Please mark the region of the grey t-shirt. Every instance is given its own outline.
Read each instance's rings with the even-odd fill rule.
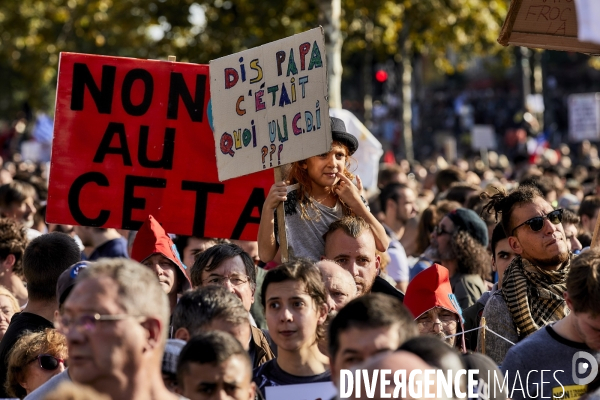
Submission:
[[[298,189],[288,193],[288,199],[285,203],[285,218],[287,239],[290,256],[297,257],[304,257],[314,261],[319,261],[324,252],[324,244],[323,234],[327,232],[329,225],[343,217],[343,208],[339,200],[333,208],[325,206],[311,198],[304,206],[307,212],[309,218],[305,219],[301,217],[301,211],[299,201],[297,201],[298,193]]]
[[[507,379],[510,398],[514,400],[536,398],[548,398],[577,399],[586,392],[586,385],[579,385],[574,380],[574,375],[579,378],[584,378],[590,373],[584,374],[586,369],[591,365],[575,353],[585,352],[597,359],[600,353],[592,350],[583,343],[573,342],[562,337],[555,332],[551,324],[532,334],[512,348],[507,354],[502,365],[502,371]],[[580,375],[577,370],[584,373]],[[575,365],[576,371],[572,371]]]

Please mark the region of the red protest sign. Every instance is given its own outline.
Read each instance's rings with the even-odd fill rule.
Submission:
[[[265,195],[273,182],[272,172],[266,171],[221,183],[218,179],[213,133],[209,125],[209,68],[203,65],[68,53],[61,53],[59,72],[47,211],[47,222],[54,223],[132,229],[137,230],[150,213],[170,232],[188,235],[255,240]]]

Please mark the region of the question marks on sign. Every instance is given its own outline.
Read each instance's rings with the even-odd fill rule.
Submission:
[[[270,155],[270,167],[272,167],[272,163],[273,155],[277,149],[277,146],[275,144],[271,144],[270,147],[271,148]]]
[[[268,153],[268,149],[267,146],[263,146],[261,150],[262,152],[262,157],[263,169],[267,168],[266,167],[265,162],[266,157]]]
[[[278,165],[282,164],[281,163],[280,158],[281,153],[283,149],[283,144],[279,144],[278,153]]]

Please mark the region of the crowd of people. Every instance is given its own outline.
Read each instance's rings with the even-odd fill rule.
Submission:
[[[600,399],[600,380],[597,376],[600,344],[600,253],[592,242],[600,207],[600,172],[593,166],[519,162],[507,169],[490,167],[479,170],[463,160],[451,165],[405,163],[381,166],[377,193],[366,193],[349,166],[359,143],[339,119],[331,118],[333,143],[330,152],[291,164],[285,181],[275,182],[266,196],[255,242],[169,234],[151,214],[137,232],[108,228],[45,224],[47,170],[13,161],[3,162],[0,182],[0,398],[53,399],[278,399],[275,388],[306,383],[323,389],[322,398],[341,398],[343,370],[439,370],[446,371],[475,370],[476,388],[469,387],[467,375],[453,381],[449,398],[462,398],[472,389],[480,399],[573,398]],[[284,201],[285,237],[279,230],[276,209]],[[394,391],[379,381],[375,399]],[[420,385],[440,386],[421,375]],[[280,244],[287,243],[288,260]],[[366,390],[355,398],[367,398]]]

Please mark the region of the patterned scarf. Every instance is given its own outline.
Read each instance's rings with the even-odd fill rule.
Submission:
[[[520,340],[535,332],[542,327],[552,322],[560,320],[568,314],[569,310],[562,295],[566,290],[566,277],[569,270],[572,255],[557,271],[546,271],[532,264],[528,261],[518,256],[513,261],[506,270],[502,284],[502,292],[519,332]]]

